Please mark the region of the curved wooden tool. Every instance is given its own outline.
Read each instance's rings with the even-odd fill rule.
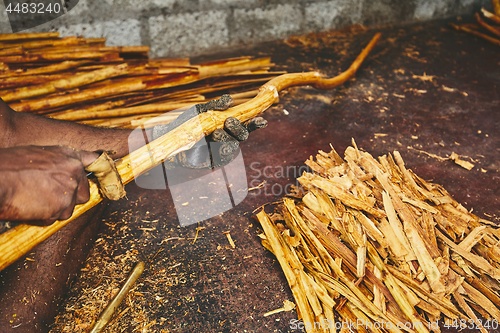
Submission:
[[[222,128],[226,118],[234,117],[243,122],[255,117],[270,107],[278,98],[279,91],[294,86],[310,85],[319,89],[330,89],[342,84],[354,75],[375,45],[381,36],[378,32],[357,57],[347,70],[332,78],[326,78],[318,72],[290,73],[279,76],[269,81],[261,87],[256,97],[249,101],[222,112],[218,111],[210,111],[203,113],[148,144],[134,151],[116,162],[116,166],[124,184],[131,182],[134,177],[143,173],[162,163],[165,159],[181,151],[188,149],[205,136],[211,133],[217,128]],[[0,235],[0,271],[27,253],[34,247],[49,237],[63,227],[99,203],[102,199],[97,184],[90,180],[90,199],[87,203],[76,206],[72,216],[68,220],[54,222],[51,226],[42,227],[23,224],[15,227]]]

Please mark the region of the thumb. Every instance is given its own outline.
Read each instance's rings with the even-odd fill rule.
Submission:
[[[99,156],[99,154],[95,152],[93,152],[81,150],[80,152],[79,150],[79,156],[82,163],[85,167],[93,163]]]

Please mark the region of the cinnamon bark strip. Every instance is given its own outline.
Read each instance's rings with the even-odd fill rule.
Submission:
[[[493,13],[483,8],[482,7],[481,11],[484,16],[497,24],[500,24],[500,15],[496,14]]]
[[[49,47],[67,47],[69,51],[72,46],[83,44],[87,44],[88,40],[81,37],[72,36],[68,37],[54,39],[48,39],[21,41],[13,43],[12,42],[4,43],[0,42],[0,47],[15,46],[19,46],[23,48],[23,49],[27,51],[31,50],[44,48]]]
[[[307,299],[305,292],[300,286],[298,282],[298,277],[295,272],[297,270],[302,270],[300,262],[294,260],[287,247],[283,245],[281,237],[273,225],[266,213],[262,210],[256,215],[266,235],[270,235],[266,238],[271,251],[275,255],[282,268],[290,287],[296,301],[298,317],[307,323],[314,323],[314,319],[312,315],[312,310]]]
[[[25,88],[29,86],[33,86],[47,83],[48,82],[56,80],[65,79],[72,76],[69,72],[64,74],[39,75],[25,76],[12,76],[2,77],[0,80],[0,96],[4,95],[8,93],[14,89]]]
[[[484,21],[478,13],[476,13],[475,16],[476,20],[478,23],[480,25],[491,33],[499,37],[500,37],[500,27],[495,27],[491,25]]]
[[[124,61],[117,52],[108,52],[86,51],[87,52],[73,53],[69,53],[27,54],[20,55],[14,56],[4,56],[0,57],[0,62],[3,62],[9,64],[32,63],[37,62],[55,62],[69,60],[78,60],[89,59],[101,61]]]
[[[23,54],[23,50],[22,47],[18,46],[11,46],[13,47],[8,46],[10,47],[5,47],[1,49],[0,50],[0,56],[6,56],[17,55],[21,55]]]
[[[33,97],[54,93],[63,90],[67,90],[82,86],[90,83],[103,80],[108,78],[126,74],[128,70],[128,64],[121,64],[119,65],[86,73],[80,73],[69,78],[65,78],[48,82],[44,84],[19,88],[4,94],[0,97],[6,102],[10,102]]]
[[[0,34],[0,42],[9,41],[27,40],[31,39],[35,39],[58,38],[59,36],[59,32],[41,32],[39,33],[19,33],[11,34],[13,33]]]
[[[83,102],[87,100],[120,95],[121,94],[132,92],[141,91],[146,89],[146,84],[141,80],[132,78],[116,83],[107,85],[106,87],[90,88],[70,94],[57,95],[56,94],[49,97],[33,99],[14,103],[10,105],[14,110],[21,112],[29,112],[47,110],[54,108]]]
[[[54,90],[47,91],[47,87],[41,87],[41,90],[32,90],[27,88],[22,92],[29,96],[36,94],[37,98],[10,104],[13,109],[20,112],[42,112],[46,113],[52,109],[92,100],[95,101],[99,99],[131,92],[148,91],[184,86],[191,83],[199,82],[200,78],[204,77],[208,74],[218,76],[234,73],[234,69],[230,69],[235,61],[239,71],[243,70],[250,71],[259,69],[270,64],[269,59],[264,58],[260,59],[239,61],[233,60],[224,61],[219,64],[213,64],[201,65],[201,71],[204,73],[194,72],[174,73],[165,75],[145,76],[144,77],[136,76],[121,78],[117,78],[110,81],[105,81],[106,77],[104,77],[99,80],[94,80],[94,84],[90,85],[85,89],[76,91],[72,93],[42,97],[43,93],[54,92]],[[236,76],[232,77],[229,74],[228,78],[234,81],[225,85],[215,85],[219,91],[224,88],[234,87],[235,84],[241,84],[241,80]],[[106,67],[87,73],[78,74],[79,76],[86,77],[92,77],[92,73],[105,73],[110,71],[120,65],[110,67]],[[255,80],[249,75],[249,79],[244,81],[247,83],[255,83],[260,82],[272,75],[267,74],[263,75],[259,74]],[[21,97],[14,92],[5,95],[8,100],[19,100]],[[203,91],[209,92],[215,88],[209,84]]]
[[[485,34],[479,31],[474,29],[467,26],[461,25],[451,24],[452,27],[457,30],[466,32],[486,40],[496,45],[500,46],[500,39],[495,38],[491,36]]]
[[[0,75],[0,77],[23,76],[46,74],[66,71],[67,70],[72,68],[76,68],[85,64],[89,63],[89,61],[84,60],[82,61],[64,61],[59,63],[27,69],[22,71],[11,71],[7,74]]]

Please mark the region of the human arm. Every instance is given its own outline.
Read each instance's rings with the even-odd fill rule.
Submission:
[[[37,224],[49,224],[56,220],[70,217],[75,205],[86,202],[89,198],[89,187],[84,166],[90,164],[98,155],[91,152],[75,150],[64,146],[20,146],[0,149],[0,220],[21,221],[30,221]]]
[[[75,205],[88,201],[89,187],[84,167],[92,163],[98,155],[92,151],[100,150],[111,151],[111,156],[116,158],[127,154],[130,130],[110,129],[100,129],[74,123],[60,121],[26,113],[15,112],[7,104],[0,100],[0,220],[23,221],[33,223],[47,224],[59,219],[64,219],[70,216]]]
[[[58,145],[70,147],[78,150],[95,151],[109,151],[112,158],[118,158],[128,154],[129,150],[128,141],[131,131],[126,129],[118,129],[98,128],[71,122],[57,120],[26,113],[16,112],[9,107],[6,103],[0,100],[0,148],[5,148],[30,145],[45,146],[51,146]]]

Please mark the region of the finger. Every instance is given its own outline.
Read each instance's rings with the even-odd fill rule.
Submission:
[[[242,124],[247,128],[248,132],[252,132],[253,131],[261,128],[265,128],[268,124],[267,120],[261,117],[256,117]]]
[[[74,210],[75,204],[73,201],[72,205],[71,205],[67,207],[59,213],[57,220],[64,220],[69,219],[72,215]]]
[[[35,221],[31,221],[30,224],[43,225],[49,225],[56,221],[60,221],[68,219],[72,216],[75,206],[74,196],[73,198],[70,202],[65,204],[63,208],[58,211],[53,213],[50,218],[37,220]]]
[[[241,123],[238,119],[231,117],[230,117],[225,120],[224,127],[225,131],[233,137],[237,139],[239,141],[244,141],[248,139],[249,133],[249,132],[245,126],[241,124]]]
[[[79,158],[83,165],[83,166],[87,166],[93,163],[99,156],[99,153],[81,150],[76,152]]]
[[[84,203],[88,201],[90,197],[90,191],[89,184],[87,176],[87,171],[82,167],[81,169],[76,171],[75,177],[76,183],[75,196],[74,200],[76,204],[80,204]],[[94,152],[84,151],[78,151],[79,158],[83,166],[87,166],[91,164],[98,158],[99,154]]]
[[[56,154],[63,154],[70,158],[78,159],[84,166],[91,164],[99,155],[98,153],[89,151],[75,149],[67,146],[44,146],[40,149],[47,151],[50,151]]]
[[[38,226],[48,226],[55,222],[55,221],[59,219],[55,218],[50,218],[48,219],[42,219],[32,220],[20,221],[20,223]]]
[[[239,151],[239,141],[225,131],[221,129],[216,129],[210,137],[209,145],[211,153],[212,159],[212,167],[219,167],[227,164],[232,161]]]
[[[82,173],[82,175],[78,182],[78,186],[76,192],[76,196],[75,200],[76,204],[81,204],[87,202],[90,198],[90,192],[89,183],[85,173]]]
[[[61,208],[58,214],[56,214],[58,220],[65,220],[71,217],[73,213],[74,209],[76,205],[88,201],[89,195],[87,176],[83,173],[80,179],[76,179],[78,183],[76,188],[72,196],[67,196],[64,203]]]

